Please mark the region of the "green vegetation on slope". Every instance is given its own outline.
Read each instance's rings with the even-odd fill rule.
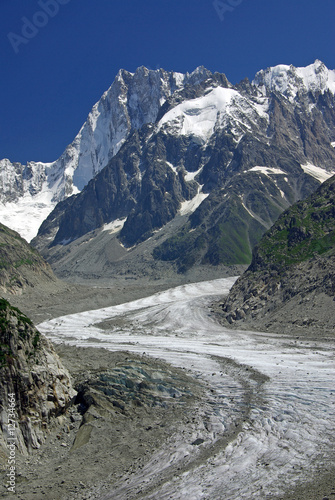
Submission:
[[[24,343],[25,353],[28,357],[31,357],[39,347],[41,338],[40,333],[34,328],[30,319],[17,308],[10,305],[8,301],[0,297],[0,368],[4,367],[14,358],[18,348],[18,342],[20,343],[22,348]]]
[[[25,286],[35,284],[42,275],[47,281],[54,280],[54,277],[50,267],[33,247],[28,244],[18,233],[0,223],[0,286],[6,291],[14,292],[18,289],[22,289]]]
[[[321,255],[334,249],[335,245],[335,176],[326,182],[309,198],[296,204],[288,210],[283,213],[275,224],[263,237],[255,250],[251,270],[255,271],[266,267],[281,268],[306,261],[317,254]]]
[[[265,227],[261,224],[247,212],[238,196],[232,195],[228,201],[223,201],[213,209],[212,200],[213,196],[208,198],[190,218],[179,232],[154,249],[152,257],[165,261],[172,261],[176,263],[179,272],[183,273],[196,264],[208,264],[216,266],[222,264],[230,266],[239,264],[246,265],[250,264],[252,256],[252,248],[264,233]],[[220,193],[216,196],[220,198]]]

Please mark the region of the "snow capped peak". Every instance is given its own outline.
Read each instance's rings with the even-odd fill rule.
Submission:
[[[320,90],[323,92],[329,90],[333,93],[335,93],[335,70],[329,70],[321,61],[317,60],[314,63],[306,67],[296,68],[297,73],[303,82],[306,88],[310,91],[316,91]]]
[[[152,124],[152,131],[161,130],[165,133],[191,137],[193,143],[202,146],[209,143],[213,134],[226,128],[237,143],[247,132],[252,134],[257,130],[266,136],[269,119],[269,91],[277,91],[293,102],[299,92],[330,91],[335,93],[335,71],[328,70],[320,60],[304,68],[285,65],[280,65],[258,72],[253,83],[260,91],[254,90],[250,93],[250,88],[241,89],[230,84],[224,75],[212,73],[202,65],[189,74],[157,69],[153,70],[141,65],[134,73],[120,69],[111,85],[93,107],[78,134],[59,159],[51,163],[29,162],[25,166],[5,159],[0,161],[0,214],[10,227],[17,230],[29,240],[36,235],[36,230],[56,204],[71,195],[80,192],[115,156],[134,130],[138,130],[144,125]],[[26,212],[36,221],[33,225],[24,223],[24,230],[20,221],[27,221]],[[167,107],[161,108],[167,100]]]
[[[93,107],[86,121],[74,141],[56,163],[62,171],[66,167],[73,176],[73,189],[81,190],[117,153],[131,132],[146,124],[155,122],[160,108],[167,98],[177,89],[182,87],[188,76],[166,71],[162,69],[152,70],[141,65],[133,74],[123,69],[119,71],[111,87],[105,92],[101,98]]]
[[[319,91],[324,92],[328,90],[335,94],[335,70],[329,70],[320,60],[316,60],[314,63],[306,67],[299,67],[297,68],[292,65],[279,65],[262,70],[257,73],[253,81],[253,85],[258,86],[264,94],[267,90],[280,92],[293,101],[298,91],[311,92]]]
[[[203,66],[202,65],[198,67],[191,73],[186,73],[185,78],[186,82],[185,83],[193,85],[198,84],[202,81],[212,76],[212,73]]]
[[[9,226],[17,230],[28,240],[35,236],[39,226],[57,203],[65,198],[82,190],[88,183],[117,153],[132,131],[140,128],[146,124],[155,122],[161,106],[172,93],[181,88],[187,83],[201,82],[207,75],[207,70],[198,67],[191,75],[164,71],[163,69],[151,70],[141,65],[134,74],[124,69],[120,69],[113,83],[94,106],[74,140],[66,149],[59,159],[51,163],[30,162],[24,165],[13,163],[8,160],[0,160],[0,213]],[[29,203],[33,207],[30,216],[35,220],[34,224],[23,224]],[[25,200],[23,209],[18,202],[21,198]],[[36,197],[40,192],[43,196]]]
[[[194,99],[186,100],[176,106],[167,112],[161,119],[158,124],[158,130],[161,129],[170,134],[178,134],[186,136],[192,136],[194,142],[204,144],[209,140],[216,129],[221,129],[226,126],[230,127],[231,133],[235,136],[236,140],[240,139],[244,132],[248,129],[260,119],[268,119],[266,112],[267,107],[267,103],[263,104],[257,103],[241,95],[237,90],[218,86],[213,88],[208,88],[203,96]]]

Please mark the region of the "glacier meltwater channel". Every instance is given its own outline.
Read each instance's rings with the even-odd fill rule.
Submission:
[[[326,470],[334,458],[332,454],[335,430],[334,382],[335,378],[333,350],[334,341],[304,339],[282,335],[247,331],[235,331],[224,328],[209,313],[209,304],[227,293],[234,282],[235,277],[185,285],[159,293],[149,297],[112,307],[65,316],[42,323],[37,328],[52,340],[79,346],[104,347],[110,350],[125,350],[156,357],[188,370],[194,376],[209,383],[211,388],[211,432],[207,433],[201,446],[206,452],[196,454],[192,464],[191,445],[183,441],[182,436],[155,453],[140,473],[131,475],[126,481],[120,480],[104,498],[132,499],[140,488],[145,498],[162,499],[230,499],[271,498],[293,487],[298,482],[310,479],[321,470]],[[234,421],[234,413],[246,413],[233,439],[221,446],[225,434]],[[181,464],[187,459],[188,467],[180,467],[180,474],[169,474],[169,469],[178,459]],[[249,393],[248,408],[239,407],[242,401],[238,394],[244,391]],[[111,325],[109,330],[99,328],[99,323],[109,320]],[[237,393],[234,404],[227,404],[232,391]],[[113,318],[122,320],[122,327],[113,326]]]

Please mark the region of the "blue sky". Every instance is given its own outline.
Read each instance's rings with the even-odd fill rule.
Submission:
[[[320,58],[330,69],[335,69],[334,32],[335,0],[220,0],[221,15],[210,0],[0,0],[0,57],[1,65],[0,94],[0,157],[24,163],[29,160],[52,161],[58,158],[80,129],[93,105],[111,84],[120,68],[132,71],[142,65],[152,69],[161,68],[189,73],[201,64],[213,71],[223,72],[233,84],[246,77],[252,79],[258,70],[281,63],[305,66]]]

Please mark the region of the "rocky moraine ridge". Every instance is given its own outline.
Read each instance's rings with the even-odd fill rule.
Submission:
[[[0,291],[9,295],[21,294],[24,289],[28,289],[38,285],[40,287],[42,283],[49,285],[56,282],[56,279],[49,264],[44,260],[36,250],[32,247],[16,232],[0,223]]]

